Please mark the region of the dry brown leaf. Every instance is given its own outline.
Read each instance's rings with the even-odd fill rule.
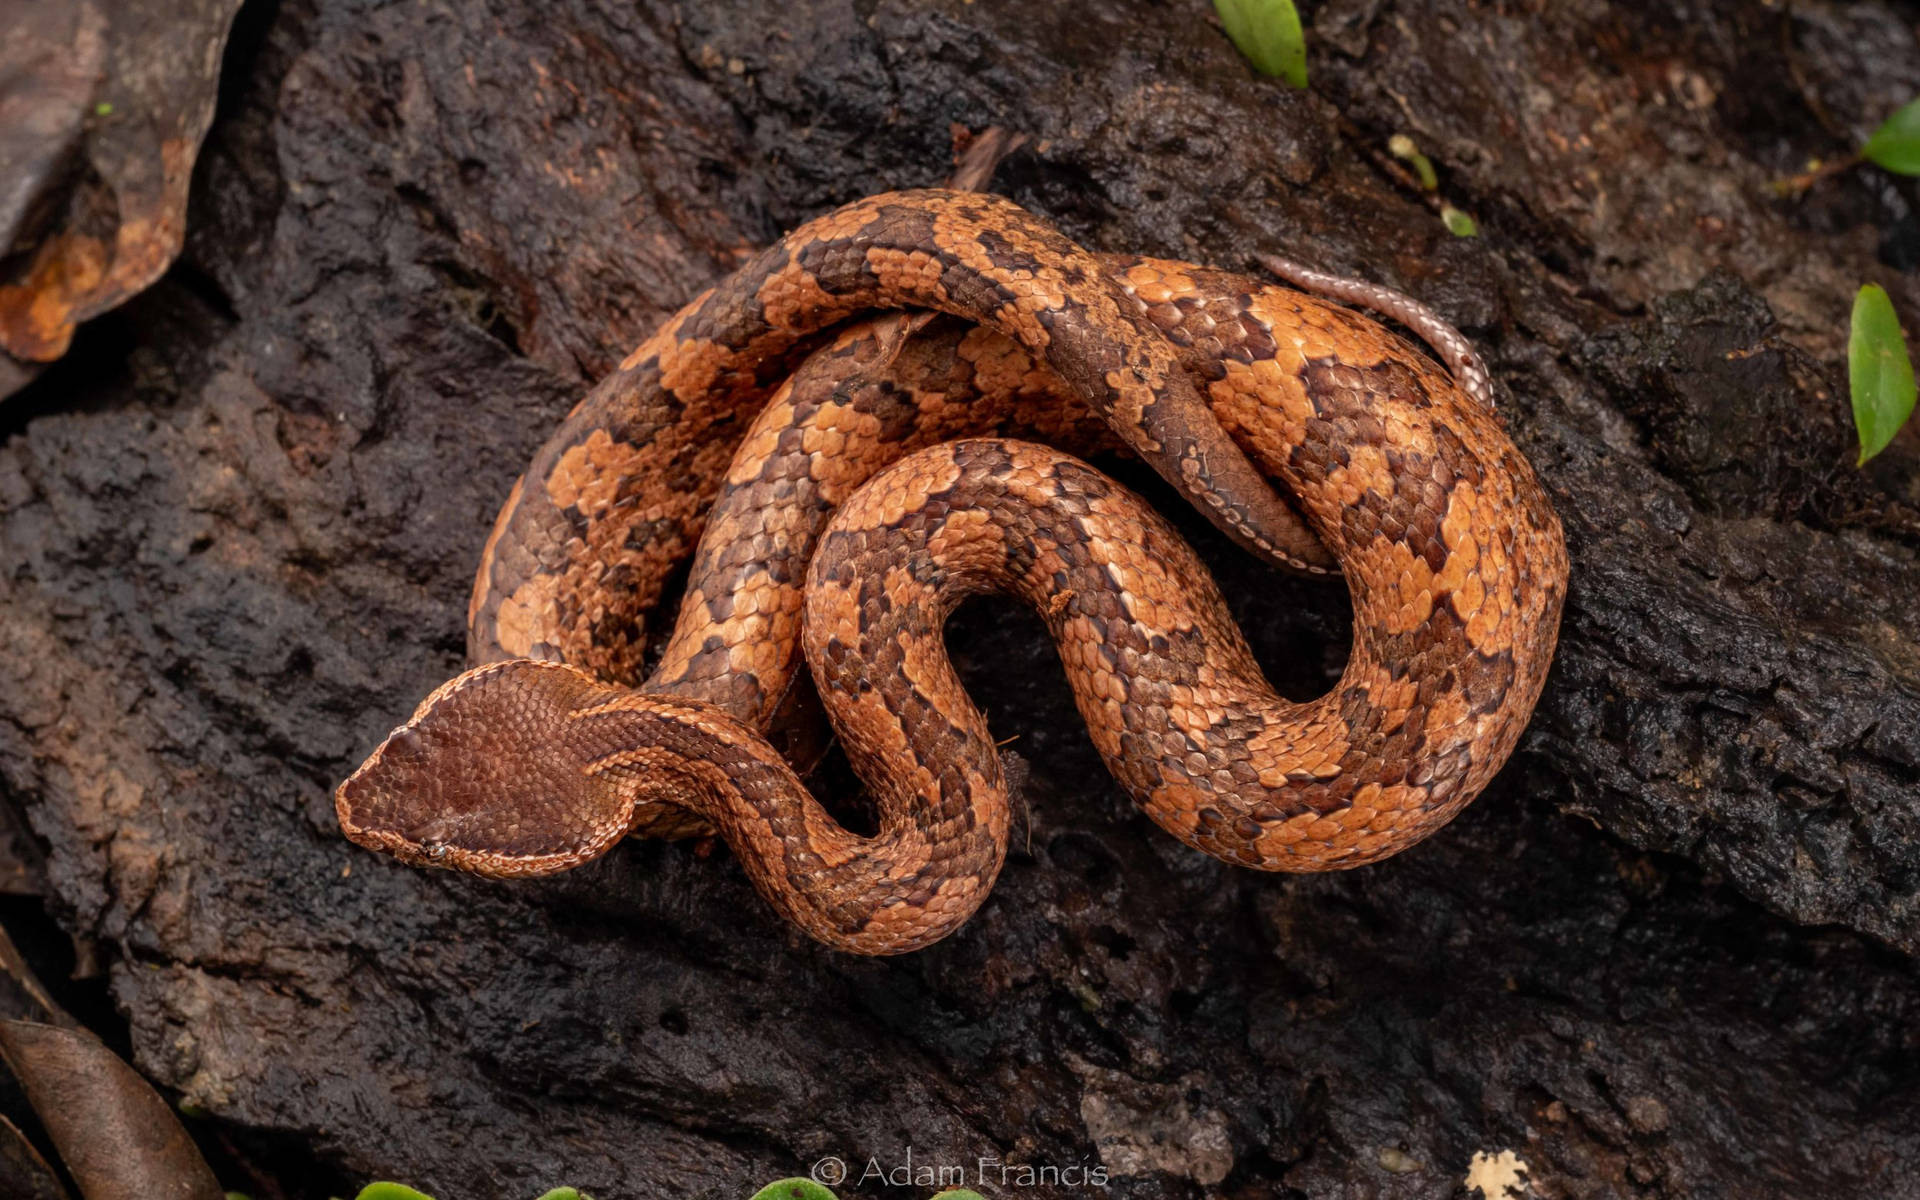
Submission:
[[[11,9],[0,48],[0,278],[0,347],[17,362],[1,378],[24,382],[35,365],[64,355],[77,323],[111,308],[156,280],[181,250],[191,170],[215,107],[222,53],[238,0],[26,0]]]
[[[28,1021],[0,1020],[0,1054],[21,1085],[54,1146],[85,1200],[221,1200],[222,1190],[173,1110],[139,1074],[89,1032]]]

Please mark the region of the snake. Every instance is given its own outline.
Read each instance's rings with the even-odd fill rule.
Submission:
[[[1319,871],[1373,863],[1423,840],[1479,793],[1517,745],[1551,665],[1568,570],[1563,535],[1544,488],[1500,424],[1487,371],[1458,332],[1399,292],[1270,259],[1268,267],[1306,292],[1173,260],[1090,254],[1008,199],[934,189],[869,197],[800,226],[683,308],[574,408],[514,487],[485,544],[469,607],[469,670],[435,689],[336,790],[336,815],[349,839],[409,863],[499,877],[542,875],[590,862],[626,837],[719,833],[774,911],[827,946],[863,955],[915,951],[953,932],[984,902],[1006,858],[1011,803],[993,736],[948,661],[941,632],[956,604],[982,593],[1016,596],[1046,622],[1096,750],[1149,818],[1195,849],[1256,870]],[[1078,456],[1119,446],[1139,455],[1230,536],[1275,564],[1343,577],[1354,609],[1354,643],[1340,680],[1326,696],[1294,703],[1271,690],[1209,573],[1164,517]],[[879,816],[872,834],[855,833],[830,815],[767,735],[807,673]],[[1444,367],[1338,299],[1396,317],[1448,361]],[[664,641],[648,625],[681,569],[686,590]]]

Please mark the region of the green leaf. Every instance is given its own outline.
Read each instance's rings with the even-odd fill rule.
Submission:
[[[837,1200],[834,1193],[810,1179],[797,1177],[777,1181],[766,1186],[754,1194],[749,1200]]]
[[[592,1198],[574,1188],[563,1186],[551,1190],[541,1195],[537,1200],[592,1200]]]
[[[981,1194],[969,1189],[951,1189],[936,1194],[931,1200],[986,1200]]]
[[[1916,399],[1915,373],[1901,334],[1897,315],[1885,290],[1870,283],[1859,290],[1852,312],[1849,348],[1849,368],[1852,409],[1861,447],[1856,465],[1861,465],[1883,451],[1911,415]]]
[[[1861,149],[1861,156],[1887,170],[1904,175],[1920,175],[1920,98],[1916,98],[1895,111],[1869,138]]]
[[[379,1181],[367,1184],[358,1194],[355,1200],[433,1200],[433,1198],[407,1186],[391,1182]]]
[[[1267,75],[1281,77],[1294,88],[1305,88],[1307,84],[1306,47],[1301,22],[1292,0],[1213,0],[1225,32],[1242,54],[1258,70]]]
[[[1443,223],[1450,233],[1457,237],[1468,238],[1477,236],[1478,231],[1477,224],[1470,215],[1448,204],[1443,204],[1440,214]]]

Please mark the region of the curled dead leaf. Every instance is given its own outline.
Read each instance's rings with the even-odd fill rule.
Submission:
[[[222,53],[239,0],[24,0],[9,11],[7,37],[0,42],[0,270],[0,348],[16,362],[0,379],[24,382],[35,365],[65,354],[77,323],[114,307],[156,280],[182,248],[188,187],[194,162],[215,109]]]

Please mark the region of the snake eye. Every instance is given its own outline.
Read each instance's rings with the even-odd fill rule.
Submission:
[[[430,859],[437,862],[444,859],[450,851],[450,847],[447,843],[438,841],[430,841],[423,844],[422,849]]]

